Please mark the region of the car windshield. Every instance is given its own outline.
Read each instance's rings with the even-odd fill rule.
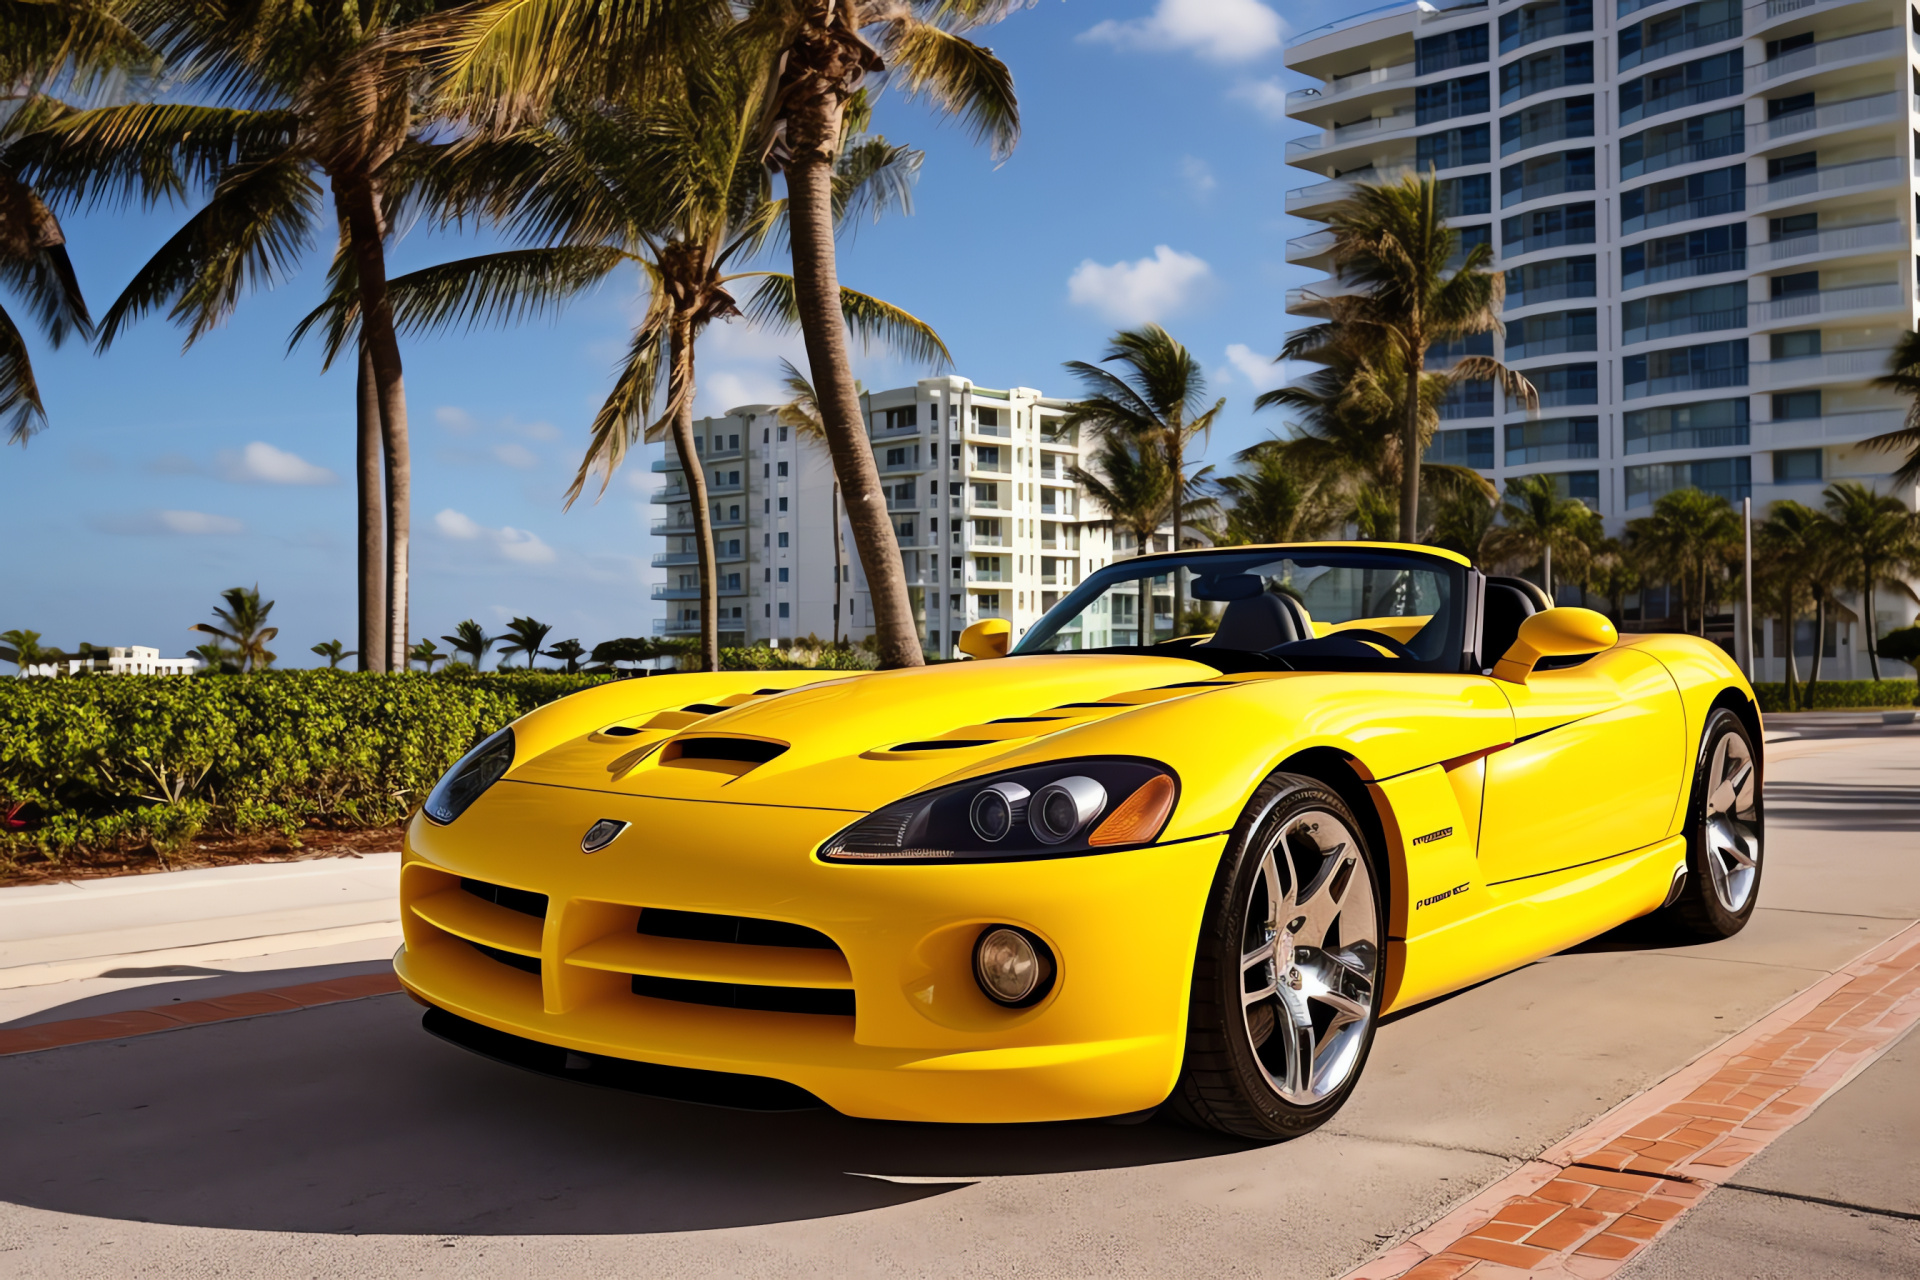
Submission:
[[[1038,621],[1013,651],[1018,654],[1073,652],[1175,652],[1224,669],[1407,670],[1458,670],[1462,651],[1465,568],[1443,557],[1385,550],[1299,547],[1166,555],[1121,561],[1098,571]]]

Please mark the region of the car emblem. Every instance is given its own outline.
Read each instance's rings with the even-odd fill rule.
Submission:
[[[617,838],[628,826],[627,822],[609,819],[601,819],[593,824],[584,835],[581,842],[582,851],[589,854],[595,853],[605,848]]]

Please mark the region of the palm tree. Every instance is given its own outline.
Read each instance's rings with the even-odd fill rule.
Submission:
[[[1445,497],[1432,504],[1432,524],[1426,539],[1433,545],[1454,551],[1476,562],[1480,559],[1482,546],[1493,527],[1496,508],[1477,493],[1463,493]]]
[[[1586,556],[1598,516],[1580,500],[1561,496],[1551,475],[1534,475],[1509,479],[1500,513],[1502,523],[1487,532],[1486,550],[1490,558],[1520,567],[1538,560],[1542,565],[1543,587],[1553,597],[1553,552],[1560,549],[1564,564],[1580,565]]]
[[[501,657],[503,669],[507,657],[517,653],[525,653],[527,657],[527,669],[532,671],[534,661],[552,628],[550,624],[541,623],[529,617],[515,617],[510,621],[502,638],[511,642],[502,646]]]
[[[40,645],[40,632],[29,630],[15,629],[0,633],[0,660],[14,664],[18,672],[24,673],[27,667],[61,660],[66,656],[58,648]]]
[[[427,674],[432,674],[435,665],[447,660],[448,655],[440,652],[432,638],[424,637],[408,650],[409,663],[416,662],[424,664]]]
[[[153,48],[192,97],[66,112],[41,131],[29,170],[47,193],[86,205],[105,200],[176,200],[196,191],[205,197],[183,226],[137,273],[99,323],[98,346],[105,350],[126,326],[158,307],[186,331],[189,347],[232,313],[242,292],[293,274],[303,252],[328,224],[321,181],[330,191],[342,253],[334,274],[358,293],[366,386],[360,402],[378,409],[385,500],[383,594],[364,573],[360,591],[362,664],[380,670],[404,667],[407,643],[410,500],[410,454],[401,357],[387,288],[386,253],[397,210],[421,161],[419,87],[426,50],[421,23],[448,0],[369,0],[343,5],[260,5],[247,0],[128,0],[126,22]],[[361,469],[363,506],[373,503]],[[384,620],[371,608],[384,593]],[[362,555],[370,571],[380,559]]]
[[[793,297],[849,522],[871,594],[881,667],[916,666],[924,661],[895,537],[852,377],[835,246],[834,172],[848,134],[858,131],[863,91],[871,79],[886,75],[910,97],[925,95],[938,109],[961,118],[975,136],[991,140],[997,158],[1010,154],[1020,127],[1010,72],[990,52],[961,35],[1032,0],[741,0],[688,0],[675,6],[652,0],[494,0],[453,19],[443,68],[450,93],[539,110],[565,85],[607,97],[672,95],[679,70],[732,45],[751,59],[759,89],[747,152],[785,174],[792,229]]]
[[[244,673],[270,667],[277,656],[264,646],[277,636],[278,628],[265,625],[275,602],[262,600],[256,584],[253,588],[234,587],[220,593],[227,607],[214,607],[213,612],[224,626],[202,623],[194,624],[188,629],[209,635],[231,646],[230,656]]]
[[[51,347],[59,348],[69,336],[92,337],[92,322],[67,251],[65,235],[56,215],[19,169],[35,148],[18,141],[65,107],[45,95],[50,85],[81,93],[103,89],[115,74],[145,69],[151,55],[121,20],[120,6],[108,0],[0,0],[0,147],[0,277],[23,304]],[[10,443],[22,444],[48,424],[45,406],[20,324],[0,306],[0,418]]]
[[[1698,612],[1700,634],[1704,636],[1707,612],[1727,583],[1726,573],[1742,537],[1739,518],[1725,498],[1691,487],[1669,492],[1655,501],[1653,515],[1630,522],[1627,527],[1627,545],[1656,573],[1681,586],[1682,609],[1681,626],[1685,631],[1690,614]]]
[[[1920,518],[1895,497],[1880,494],[1858,481],[1839,481],[1825,489],[1822,502],[1830,519],[1842,584],[1862,594],[1862,615],[1872,680],[1880,680],[1875,593],[1877,586],[1914,595],[1899,575],[1920,570]]]
[[[1431,346],[1457,338],[1499,329],[1505,277],[1487,269],[1494,257],[1491,243],[1476,244],[1453,266],[1460,240],[1441,211],[1438,182],[1431,172],[1384,185],[1359,184],[1353,196],[1327,219],[1335,236],[1330,255],[1339,278],[1360,287],[1360,293],[1327,300],[1332,317],[1327,328],[1368,338],[1396,352],[1405,388],[1400,397],[1402,457],[1420,457],[1424,435],[1419,383]],[[1531,405],[1532,386],[1488,356],[1465,358],[1454,367],[1457,378],[1503,379],[1510,393]],[[1400,537],[1412,541],[1419,513],[1420,470],[1403,466],[1399,507]]]
[[[783,386],[790,399],[778,407],[776,415],[779,422],[794,429],[797,438],[825,448],[829,447],[825,428],[811,382],[786,359],[782,357]],[[835,595],[833,644],[840,644],[843,610],[843,594],[842,581],[845,575],[845,556],[840,513],[840,491],[836,475],[831,490],[831,517],[833,534]]]
[[[1080,380],[1083,396],[1069,407],[1062,426],[1083,429],[1095,440],[1125,436],[1164,458],[1163,469],[1179,499],[1168,504],[1174,550],[1184,548],[1184,512],[1197,493],[1198,476],[1189,475],[1186,464],[1187,450],[1196,439],[1205,440],[1225,403],[1222,397],[1205,409],[1206,378],[1199,361],[1158,324],[1116,333],[1100,361],[1121,363],[1123,374],[1087,362],[1070,361],[1063,366]],[[1184,585],[1176,574],[1173,584],[1173,617],[1184,618]]]
[[[1150,553],[1155,532],[1168,520],[1175,502],[1176,488],[1164,454],[1150,441],[1119,434],[1108,436],[1090,459],[1094,468],[1069,467],[1069,475],[1107,512],[1109,520],[1132,535],[1138,556]]]
[[[561,641],[544,650],[544,655],[558,659],[564,664],[564,670],[570,675],[578,672],[580,659],[589,653],[576,637]]]
[[[329,669],[337,669],[345,657],[354,656],[355,651],[346,649],[342,641],[333,639],[310,647],[310,652],[328,659]]]
[[[1874,385],[1900,392],[1910,400],[1906,422],[1900,429],[1862,441],[1865,447],[1887,451],[1907,450],[1907,457],[1894,474],[1895,483],[1910,484],[1920,479],[1920,333],[1909,330],[1897,341],[1890,356],[1890,372],[1874,379]]]
[[[1590,588],[1607,601],[1608,615],[1618,628],[1624,620],[1624,604],[1627,596],[1642,587],[1641,565],[1626,543],[1617,538],[1603,538],[1590,545],[1587,574]]]
[[[500,637],[489,637],[475,620],[469,619],[457,624],[455,634],[439,637],[448,643],[454,653],[467,655],[475,672],[480,670],[485,655]]]
[[[1269,439],[1239,452],[1235,459],[1241,469],[1216,481],[1228,502],[1224,522],[1214,541],[1225,546],[1317,540],[1340,522],[1344,514],[1340,477],[1289,456],[1286,442]]]
[[[629,352],[593,424],[591,442],[565,500],[570,507],[597,471],[602,493],[634,442],[671,437],[687,482],[701,589],[701,648],[705,670],[719,670],[717,581],[705,476],[692,442],[696,342],[712,320],[742,315],[731,292],[739,280],[759,281],[744,313],[752,323],[777,327],[795,322],[793,280],[779,272],[728,270],[758,250],[783,222],[784,203],[772,200],[765,169],[743,146],[750,133],[753,85],[725,59],[711,59],[687,70],[681,94],[641,109],[560,99],[553,119],[497,140],[479,139],[453,149],[424,179],[451,217],[482,216],[545,246],[480,255],[424,269],[390,281],[390,298],[401,329],[418,330],[517,318],[546,310],[632,264],[649,291],[649,309],[629,340]],[[835,199],[843,214],[902,206],[921,153],[866,136],[842,156]],[[935,332],[911,315],[864,294],[843,290],[843,321],[867,341],[886,341],[911,358],[942,364],[950,357]],[[295,339],[324,324],[329,360],[340,351],[358,318],[352,294],[338,291],[296,329]],[[664,393],[664,410],[654,419],[655,399]]]

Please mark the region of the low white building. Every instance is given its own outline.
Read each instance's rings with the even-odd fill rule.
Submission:
[[[92,650],[88,657],[66,659],[56,662],[28,665],[18,673],[22,678],[70,676],[84,673],[120,675],[194,675],[203,665],[200,659],[193,657],[162,658],[157,648],[142,646],[126,646]]]

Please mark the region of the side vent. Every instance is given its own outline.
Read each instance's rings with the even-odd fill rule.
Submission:
[[[660,767],[694,769],[740,776],[786,752],[789,744],[765,740],[716,736],[679,738],[668,742],[661,750]]]
[[[890,748],[890,752],[914,752],[969,748],[993,744],[988,740],[938,739],[902,743]]]

